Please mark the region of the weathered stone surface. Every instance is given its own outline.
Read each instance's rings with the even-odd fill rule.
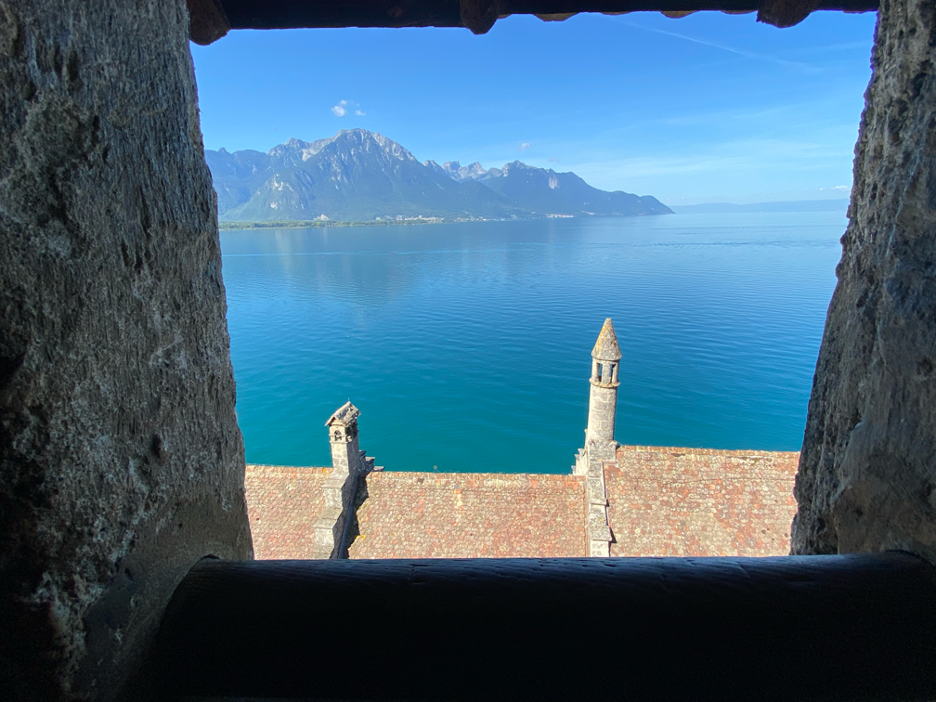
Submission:
[[[810,13],[817,9],[819,5],[819,0],[764,0],[758,11],[757,20],[781,28],[787,28],[800,23],[808,17]]]
[[[202,153],[185,0],[0,2],[0,354],[0,689],[5,700],[120,697],[155,628],[165,602],[190,565],[205,556],[249,558],[251,549],[243,492],[243,447],[234,412],[235,389],[229,356],[214,197]]]
[[[874,68],[856,152],[854,189],[849,213],[851,221],[842,241],[844,254],[837,270],[839,280],[829,311],[812,393],[796,490],[800,510],[794,524],[792,550],[798,554],[873,551],[891,548],[906,549],[936,561],[936,274],[936,5],[930,0],[882,0],[873,60]]]
[[[202,45],[210,44],[226,35],[232,29],[220,0],[187,0],[187,5],[190,17],[190,37],[193,42]]]

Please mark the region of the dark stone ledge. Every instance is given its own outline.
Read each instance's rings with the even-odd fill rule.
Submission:
[[[581,12],[616,13],[655,11],[680,14],[697,11],[758,12],[760,20],[779,26],[790,26],[799,22],[815,10],[862,12],[878,10],[878,0],[404,0],[335,0],[328,2],[304,0],[187,0],[193,18],[192,39],[198,43],[211,43],[231,29],[337,28],[344,27],[467,27],[477,34],[488,31],[497,18],[513,14],[532,14],[556,20]]]
[[[504,559],[361,561],[201,561],[175,592],[162,625],[155,668],[163,672],[166,698],[176,695],[368,700],[600,701],[605,700],[813,700],[932,699],[936,694],[936,570],[927,561],[901,552],[887,554],[766,558]]]

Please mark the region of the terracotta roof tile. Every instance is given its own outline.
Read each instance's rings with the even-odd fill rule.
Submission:
[[[788,554],[790,526],[797,507],[792,494],[799,454],[662,447],[625,446],[618,449],[617,462],[605,466],[613,556],[762,556]],[[586,518],[585,482],[582,476],[543,474],[457,474],[382,472],[369,474],[358,490],[357,536],[350,547],[351,558],[519,557],[586,556],[585,526]],[[256,558],[310,558],[314,540],[313,525],[324,507],[323,486],[332,469],[248,465],[245,484]]]
[[[584,524],[585,520],[584,481],[579,476],[538,474],[446,474],[402,472],[384,472],[368,475],[366,483],[367,497],[358,509],[359,535],[350,548],[351,558],[536,557],[585,556]]]
[[[793,491],[799,456],[796,452],[731,451],[664,447],[623,446],[617,452],[617,464],[605,464],[606,487],[609,503],[609,521],[615,541],[611,545],[612,556],[756,556],[785,555],[789,553],[791,524],[797,508]]]
[[[323,486],[332,468],[275,466],[248,464],[245,476],[246,500],[256,559],[285,559],[311,558],[314,544],[314,523],[324,504]]]

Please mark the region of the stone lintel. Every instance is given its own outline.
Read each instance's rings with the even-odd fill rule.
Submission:
[[[702,10],[718,10],[735,13],[755,12],[761,9],[761,0],[599,0],[568,0],[561,2],[538,0],[500,0],[496,2],[477,0],[462,0],[458,2],[430,0],[392,5],[391,10],[366,0],[344,0],[338,3],[300,2],[271,2],[267,0],[224,0],[224,9],[233,29],[333,28],[340,27],[466,27],[476,34],[486,32],[497,18],[518,14],[531,14],[545,21],[561,21],[581,12],[617,13],[657,11],[675,19]],[[802,4],[804,9],[834,10],[850,12],[864,12],[877,10],[877,0],[821,0]],[[795,13],[787,10],[758,14],[759,21],[787,26],[803,14],[797,2]],[[771,10],[779,1],[770,0]]]

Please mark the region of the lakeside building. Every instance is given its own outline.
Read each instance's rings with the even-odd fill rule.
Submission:
[[[792,495],[800,453],[617,445],[613,437],[621,353],[610,318],[604,324],[593,351],[588,422],[584,447],[578,451],[572,474],[384,472],[360,449],[357,420],[361,412],[348,401],[326,421],[332,456],[332,467],[299,467],[247,464],[245,487],[255,552],[257,559],[647,556],[770,556],[790,553],[790,527],[798,505]]]

